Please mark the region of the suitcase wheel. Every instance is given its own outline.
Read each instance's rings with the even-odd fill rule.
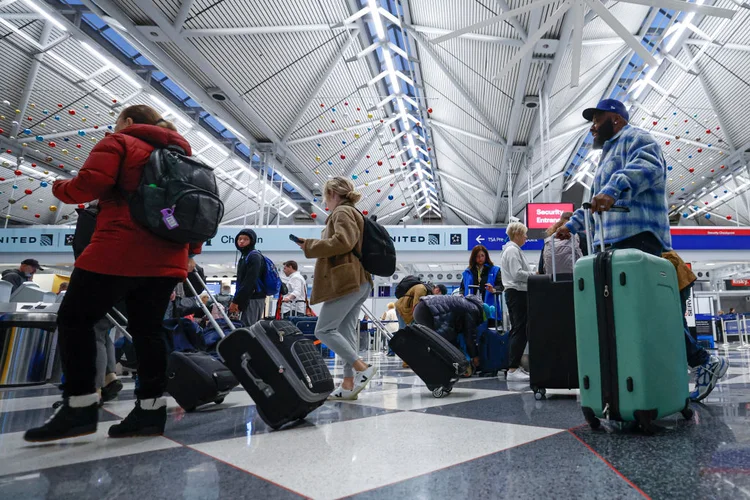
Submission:
[[[226,398],[222,397],[218,399],[213,402],[218,405],[223,403],[225,399]]]
[[[545,400],[546,398],[546,389],[544,388],[533,388],[534,396],[536,400]]]
[[[434,398],[441,398],[446,396],[451,392],[452,388],[438,387],[432,391],[432,394]]]
[[[588,407],[584,407],[582,409],[586,421],[593,430],[597,430],[601,427],[601,423],[594,413],[592,409]]]
[[[686,408],[680,411],[685,420],[690,420],[692,419],[694,414],[693,410],[689,408]]]

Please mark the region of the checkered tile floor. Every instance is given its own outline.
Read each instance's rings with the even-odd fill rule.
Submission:
[[[750,494],[750,352],[730,351],[731,367],[727,376],[703,405],[693,405],[696,417],[689,423],[675,417],[660,422],[662,430],[653,438],[610,426],[603,432],[593,432],[585,424],[574,392],[549,391],[547,401],[536,401],[528,388],[494,378],[463,379],[449,396],[436,400],[419,379],[396,359],[373,354],[368,360],[381,368],[377,377],[356,402],[328,402],[299,425],[274,432],[265,427],[248,395],[238,389],[223,402],[186,415],[171,399],[169,420],[165,437],[116,440],[106,438],[106,428],[129,412],[133,404],[133,383],[128,378],[118,401],[107,404],[101,412],[98,434],[46,445],[30,445],[22,441],[23,430],[40,424],[52,413],[51,404],[60,397],[56,388],[49,386],[0,391],[0,498],[49,499],[184,498],[192,499],[283,498],[470,498],[743,498]]]

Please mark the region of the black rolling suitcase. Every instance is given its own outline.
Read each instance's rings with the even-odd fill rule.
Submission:
[[[210,403],[221,404],[225,397],[238,383],[237,379],[223,363],[206,352],[172,352],[169,357],[167,371],[167,391],[185,411],[193,411],[198,407]]]
[[[431,329],[421,325],[411,325],[394,333],[389,339],[389,346],[425,383],[435,397],[440,398],[450,393],[454,385],[469,367],[469,362],[463,352]]]
[[[217,351],[256,404],[258,414],[274,430],[286,424],[304,418],[311,412],[323,404],[334,388],[333,378],[317,347],[291,322],[280,320],[262,320],[251,327],[236,330],[219,342]]]
[[[530,385],[537,399],[545,399],[546,389],[575,389],[579,387],[576,342],[573,275],[558,275],[556,271],[554,243],[552,238],[553,276],[545,275],[530,276],[528,282],[528,306],[527,327],[529,347],[529,361]],[[575,246],[571,244],[573,265],[576,261]]]

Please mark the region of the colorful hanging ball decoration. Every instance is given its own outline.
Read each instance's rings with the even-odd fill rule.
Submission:
[[[309,216],[313,219],[316,219],[317,218],[317,214],[315,213],[313,213]]]
[[[54,119],[55,121],[59,121],[61,120],[60,116],[55,116]]]
[[[353,180],[357,180],[358,179],[358,175],[354,174],[353,173],[352,178]]]
[[[71,109],[68,111],[69,115],[73,116],[76,115],[76,111],[73,109]]]
[[[346,158],[346,156],[342,154],[341,156],[340,154],[340,159],[343,160],[347,159]]]
[[[402,207],[406,206],[406,205],[403,201],[401,204]]]
[[[85,205],[84,204],[80,204],[76,207],[79,209],[84,209],[85,207]]]
[[[366,216],[370,213],[366,210],[365,210],[361,213]]]
[[[42,181],[40,184],[41,187],[44,188],[48,186],[49,185],[46,181]]]
[[[378,166],[382,166],[383,164],[384,163],[380,160],[378,160],[377,163]]]
[[[39,214],[35,214],[34,216],[35,218],[39,218],[42,216]]]
[[[394,196],[392,195],[388,195],[388,200],[391,200],[391,202],[394,198]]]
[[[726,220],[732,220],[732,216],[731,215],[727,215],[726,218]]]
[[[83,130],[79,130],[78,133],[78,135],[82,137],[86,135],[86,132]]]
[[[691,173],[694,173],[695,169],[691,167],[692,168],[690,168],[687,170]]]
[[[377,202],[376,207],[380,207],[381,205],[382,204],[378,203]]]
[[[24,174],[23,173],[21,170],[15,170],[14,173],[16,176],[20,176]]]
[[[666,168],[670,171],[673,170],[673,166],[669,166]]]
[[[682,214],[683,218],[688,218],[689,214],[685,212],[685,213]]]
[[[23,205],[22,208],[24,210],[28,210],[28,206],[27,205]]]
[[[23,192],[27,195],[29,195],[33,194],[33,191],[31,189],[27,189]]]
[[[45,141],[44,140],[44,137],[40,135],[38,135],[35,137],[36,141],[41,142]]]
[[[712,218],[711,217],[711,214],[705,214],[705,218],[708,219]]]

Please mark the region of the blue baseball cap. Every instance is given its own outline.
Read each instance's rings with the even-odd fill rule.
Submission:
[[[583,111],[582,116],[588,121],[592,121],[595,112],[599,111],[612,112],[620,115],[627,121],[629,121],[629,114],[625,106],[621,101],[614,99],[604,99],[599,102],[595,108],[588,108]]]

